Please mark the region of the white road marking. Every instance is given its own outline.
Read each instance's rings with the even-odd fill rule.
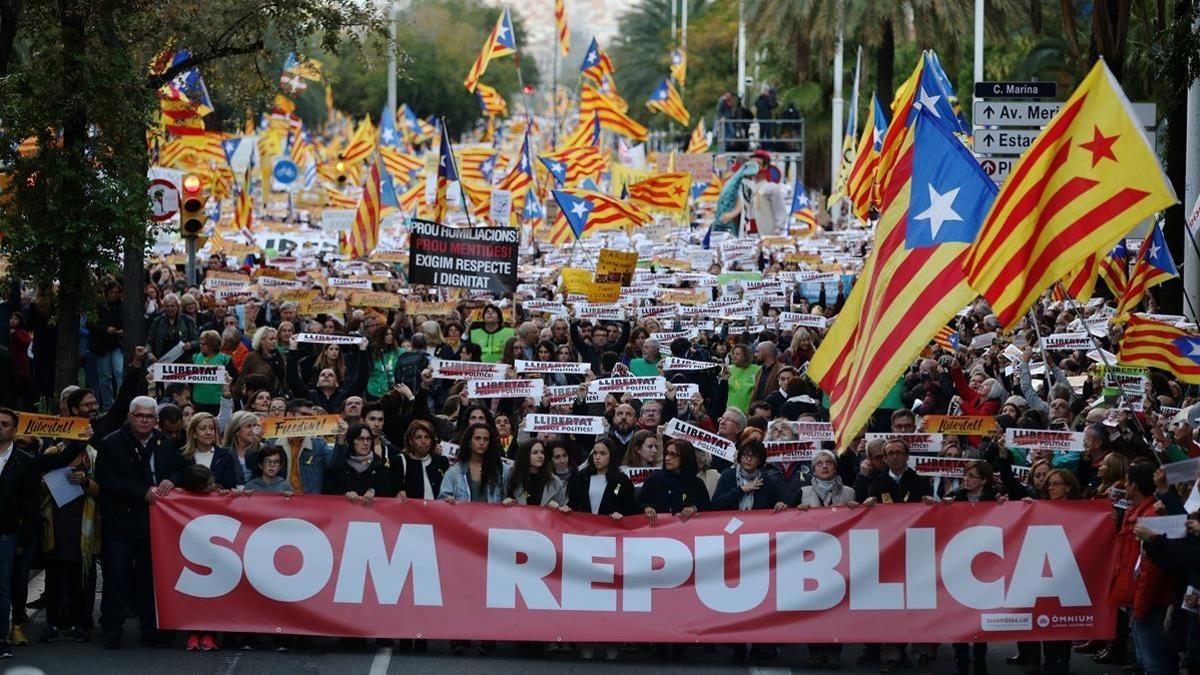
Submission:
[[[393,651],[393,647],[382,647],[375,655],[370,668],[368,675],[386,675],[389,666]]]

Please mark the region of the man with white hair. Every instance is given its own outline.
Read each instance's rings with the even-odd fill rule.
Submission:
[[[143,644],[153,645],[162,642],[156,623],[149,535],[149,506],[155,499],[168,493],[179,479],[183,467],[178,448],[156,427],[158,420],[156,401],[148,396],[138,396],[131,401],[127,423],[101,440],[95,467],[95,478],[100,490],[100,508],[104,526],[104,538],[102,555],[105,587],[101,605],[101,623],[104,649],[120,649],[126,607],[134,608],[139,617]]]

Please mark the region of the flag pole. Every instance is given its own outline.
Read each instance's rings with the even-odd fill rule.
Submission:
[[[474,226],[471,216],[470,205],[463,184],[463,178],[458,168],[454,155],[452,144],[447,150],[447,156],[458,180],[463,209],[466,216],[469,228]],[[442,137],[450,144],[448,133],[446,130],[446,118],[442,115],[439,119],[442,126]]]

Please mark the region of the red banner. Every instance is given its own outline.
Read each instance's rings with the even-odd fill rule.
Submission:
[[[981,504],[893,505],[801,511],[706,512],[685,523],[667,515],[652,527],[640,516],[617,521],[588,514],[563,514],[545,508],[382,500],[367,508],[338,497],[176,495],[157,501],[150,514],[158,617],[161,628],[341,636],[599,642],[828,642],[870,638],[870,642],[929,642],[1100,639],[1114,635],[1115,614],[1104,602],[1114,560],[1111,506],[1100,501]]]

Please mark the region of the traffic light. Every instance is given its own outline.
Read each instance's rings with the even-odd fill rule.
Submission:
[[[197,237],[202,233],[207,217],[205,210],[205,204],[207,200],[202,191],[200,178],[192,173],[183,178],[180,213],[181,219],[181,235],[185,237]]]
[[[346,172],[346,164],[342,161],[338,161],[336,164],[336,168],[337,176],[336,178],[338,187],[343,187],[346,183],[348,179]]]

